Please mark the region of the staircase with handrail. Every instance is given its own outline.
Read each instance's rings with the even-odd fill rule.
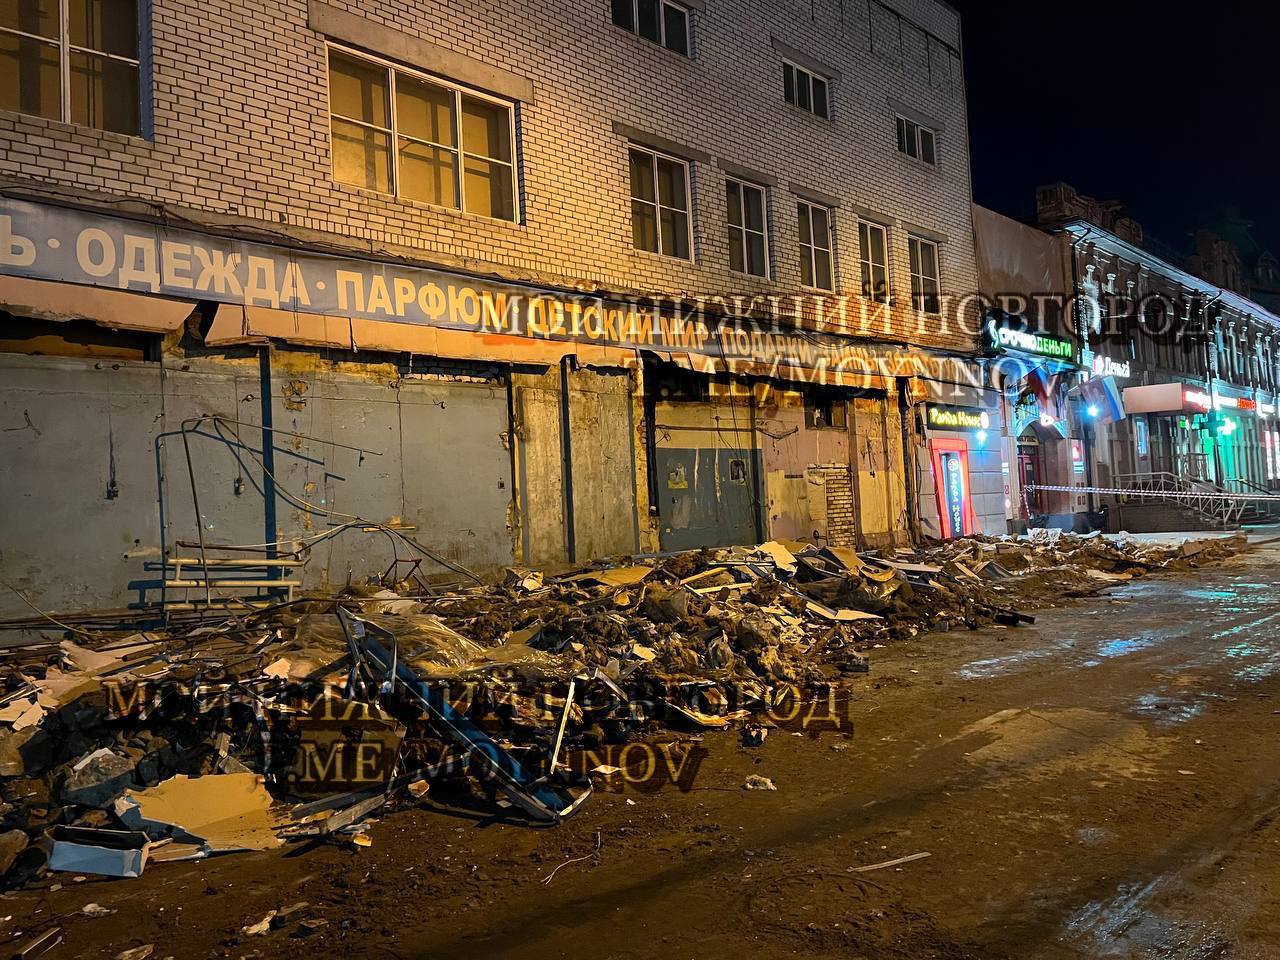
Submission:
[[[1114,477],[1115,486],[1128,492],[1120,496],[1122,504],[1152,504],[1173,505],[1195,516],[1210,529],[1234,529],[1241,525],[1247,501],[1229,496],[1231,492],[1207,480],[1189,479],[1166,472],[1119,474]]]

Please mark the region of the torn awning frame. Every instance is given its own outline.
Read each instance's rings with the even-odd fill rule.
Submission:
[[[0,275],[0,308],[14,315],[55,322],[86,320],[106,328],[161,334],[171,333],[181,328],[197,307],[197,301],[149,295],[130,291],[81,286],[62,282]]]

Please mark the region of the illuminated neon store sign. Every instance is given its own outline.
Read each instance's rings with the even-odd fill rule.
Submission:
[[[1184,405],[1207,412],[1226,409],[1252,413],[1261,417],[1268,417],[1276,410],[1273,404],[1261,403],[1249,398],[1240,398],[1222,394],[1212,396],[1206,392],[1190,388],[1184,388]]]
[[[962,407],[928,404],[926,410],[926,423],[930,428],[944,430],[976,431],[990,429],[990,415],[985,411]]]
[[[1102,377],[1108,376],[1119,379],[1128,379],[1131,375],[1131,363],[1127,360],[1122,363],[1113,360],[1109,357],[1100,354],[1093,357],[1092,371],[1095,376]]]
[[[1058,359],[1070,360],[1074,354],[1074,345],[1071,341],[1047,335],[1002,326],[995,331],[997,343],[1001,347]]]

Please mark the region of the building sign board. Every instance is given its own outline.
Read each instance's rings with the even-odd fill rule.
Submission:
[[[998,321],[993,317],[988,317],[983,327],[984,346],[990,353],[1011,350],[1057,360],[1072,361],[1075,354],[1075,344],[1070,340],[1048,334],[1025,330]]]
[[[925,418],[926,425],[933,430],[970,431],[989,430],[991,423],[990,413],[980,409],[930,403],[926,405]]]
[[[1128,359],[1123,362],[1118,362],[1107,356],[1099,354],[1093,357],[1091,368],[1094,377],[1111,377],[1119,379],[1128,379],[1131,375],[1131,363]]]
[[[1214,400],[1209,394],[1199,390],[1191,388],[1183,388],[1183,406],[1208,412],[1214,409]]]
[[[1084,445],[1082,440],[1078,439],[1071,439],[1072,467],[1073,473],[1077,476],[1083,476],[1086,471],[1086,462]]]
[[[311,252],[57,206],[0,198],[0,274],[221,303],[320,315],[409,324],[478,333],[697,355],[730,362],[735,360],[840,373],[960,380],[973,365],[965,360],[877,343],[836,332],[797,331],[792,325],[746,319],[758,298],[721,298],[706,309],[544,289],[389,262]],[[740,299],[749,305],[740,313],[731,309]],[[826,327],[840,326],[834,311]]]
[[[964,464],[959,454],[955,452],[946,452],[941,454],[943,469],[944,501],[946,505],[949,536],[955,537],[964,536],[964,522],[966,507],[966,497],[964,471]]]

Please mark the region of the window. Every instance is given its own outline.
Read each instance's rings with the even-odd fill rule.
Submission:
[[[887,231],[882,225],[860,220],[859,226],[862,296],[875,302],[887,304],[890,299],[887,245]]]
[[[936,135],[934,130],[898,115],[896,119],[897,127],[897,146],[899,151],[910,157],[918,159],[932,165],[937,164],[936,147]]]
[[[727,182],[728,230],[730,266],[733,271],[760,277],[769,277],[766,199],[764,188],[730,178]]]
[[[913,306],[918,311],[930,314],[940,314],[939,250],[937,243],[918,237],[909,237],[909,244],[912,298]]]
[[[846,429],[848,408],[846,397],[832,390],[814,387],[805,394],[805,416],[806,426],[811,429]]]
[[[138,0],[1,0],[0,5],[0,108],[134,136],[140,133],[140,97],[138,21]]]
[[[392,68],[387,64],[331,47],[329,65],[333,176],[336,181],[382,193],[507,221],[516,221],[513,106],[421,75]]]
[[[835,290],[832,249],[831,211],[827,208],[801,200],[798,204],[799,234],[800,238],[801,279],[804,286],[831,291]]]
[[[689,13],[687,8],[669,0],[612,0],[612,18],[615,25],[687,57],[690,51],[689,34]]]
[[[636,249],[690,261],[692,247],[689,195],[689,167],[687,162],[633,146],[629,152],[632,207],[633,242]]]
[[[828,80],[791,63],[785,61],[783,65],[784,79],[784,95],[786,102],[795,105],[824,119],[829,118]]]

